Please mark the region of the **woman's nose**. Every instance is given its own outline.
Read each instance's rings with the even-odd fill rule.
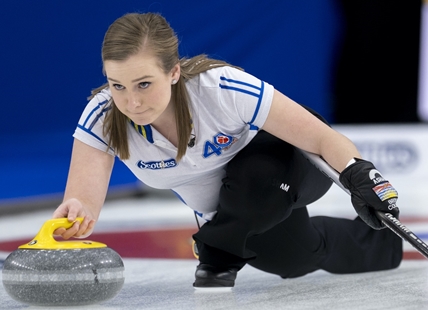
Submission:
[[[139,98],[136,94],[132,93],[130,93],[128,98],[128,102],[132,107],[136,107],[141,106],[141,103]]]

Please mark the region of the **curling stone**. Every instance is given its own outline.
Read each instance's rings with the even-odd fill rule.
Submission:
[[[70,228],[72,224],[65,218],[47,220],[34,239],[30,242],[19,247],[6,258],[3,266],[2,279],[6,292],[14,299],[22,303],[39,306],[75,306],[95,304],[111,299],[117,295],[123,286],[124,282],[124,264],[119,254],[102,243],[85,240],[57,242],[53,237],[53,232],[60,227]],[[81,222],[82,218],[76,219]]]

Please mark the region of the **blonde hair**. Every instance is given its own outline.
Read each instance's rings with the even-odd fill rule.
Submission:
[[[172,100],[175,104],[175,116],[177,121],[178,147],[176,158],[177,162],[183,157],[186,151],[192,128],[192,122],[189,107],[189,98],[185,82],[199,74],[215,67],[224,66],[231,66],[242,70],[241,68],[231,65],[224,61],[212,59],[203,54],[188,59],[184,58],[179,59],[177,37],[170,25],[160,14],[152,13],[128,13],[112,23],[106,32],[102,47],[102,57],[103,63],[107,60],[119,61],[124,60],[144,49],[149,49],[159,60],[159,64],[165,73],[169,73],[178,62],[181,68],[181,76],[177,83],[172,86]],[[111,108],[106,115],[103,129],[104,135],[108,136],[108,147],[115,149],[117,155],[123,160],[130,157],[128,138],[129,119],[117,109],[112,97],[110,101]],[[91,91],[91,99],[101,90],[108,87],[107,83]]]

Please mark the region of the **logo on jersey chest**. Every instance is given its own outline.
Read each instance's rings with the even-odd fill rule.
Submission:
[[[214,136],[212,141],[206,141],[204,147],[203,157],[206,158],[211,156],[215,154],[215,155],[219,156],[221,155],[223,151],[227,150],[233,143],[237,141],[237,138],[221,133],[219,133]]]
[[[162,169],[172,168],[178,165],[177,164],[175,160],[176,159],[171,158],[171,159],[163,161],[157,161],[145,162],[140,160],[136,164],[138,168],[143,169],[155,170]]]

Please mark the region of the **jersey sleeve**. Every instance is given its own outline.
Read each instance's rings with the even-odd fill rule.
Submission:
[[[108,90],[103,90],[89,101],[83,112],[73,135],[73,137],[88,145],[105,152],[105,151],[114,156],[115,154],[111,148],[108,148],[107,137],[104,136],[103,131],[103,125],[106,112],[111,109],[110,102],[111,95]]]
[[[267,118],[272,102],[274,90],[273,86],[261,80],[250,74],[232,67],[224,67],[219,76],[220,98],[224,109],[228,110],[230,116],[239,117],[234,121],[243,122],[257,130],[263,126]]]

